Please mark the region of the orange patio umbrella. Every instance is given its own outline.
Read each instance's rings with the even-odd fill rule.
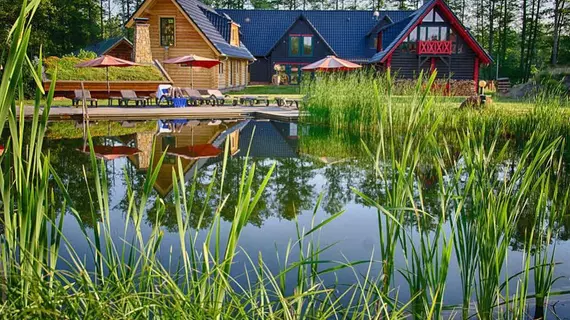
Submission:
[[[346,71],[358,69],[362,67],[361,65],[344,60],[331,55],[330,55],[318,61],[317,61],[302,68],[303,71]]]
[[[96,157],[100,159],[109,160],[113,160],[119,158],[133,155],[137,154],[141,152],[139,149],[131,147],[125,146],[112,146],[94,145],[93,148]],[[88,144],[81,149],[78,150],[88,154],[90,153],[90,150]]]
[[[211,144],[199,144],[201,145],[186,146],[177,148],[169,149],[167,153],[168,154],[181,157],[189,160],[198,159],[212,158],[217,156],[223,151]]]
[[[74,66],[80,68],[88,67],[97,68],[106,68],[106,72],[107,92],[110,97],[109,69],[109,67],[125,67],[136,66],[140,65],[131,61],[125,60],[111,56],[107,55],[103,55],[98,58],[80,63]]]
[[[193,55],[184,56],[173,58],[163,61],[164,64],[177,64],[182,66],[186,66],[190,67],[191,71],[191,86],[193,89],[193,67],[207,68],[211,68],[220,64],[219,60],[207,58],[199,56]]]

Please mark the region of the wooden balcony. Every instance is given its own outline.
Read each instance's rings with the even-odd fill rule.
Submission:
[[[421,55],[452,55],[452,41],[418,41],[418,47],[417,52]]]

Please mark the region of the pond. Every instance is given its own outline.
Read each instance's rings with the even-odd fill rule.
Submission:
[[[126,222],[125,210],[128,205],[127,184],[135,191],[142,190],[146,175],[166,151],[164,162],[159,171],[142,229],[145,237],[149,235],[154,225],[159,224],[164,232],[159,256],[166,265],[172,251],[175,257],[180,246],[173,194],[172,172],[177,169],[177,157],[172,150],[205,144],[222,150],[227,142],[229,151],[224,189],[227,201],[222,213],[221,235],[227,234],[237,201],[237,192],[245,158],[249,154],[248,166],[255,164],[254,186],[256,190],[273,164],[275,169],[259,202],[242,233],[239,244],[242,250],[235,259],[233,271],[235,278],[243,277],[244,266],[261,254],[268,267],[275,272],[284,264],[287,247],[292,245],[291,257],[296,257],[298,250],[295,241],[299,229],[305,231],[340,212],[344,212],[324,226],[315,236],[322,248],[332,246],[321,254],[320,259],[341,262],[373,259],[371,274],[377,277],[381,269],[380,241],[377,209],[366,204],[352,189],[368,194],[377,193],[377,184],[372,160],[365,154],[361,136],[335,133],[325,128],[274,121],[246,119],[233,121],[209,120],[205,121],[187,120],[154,121],[122,123],[104,122],[90,124],[94,144],[101,146],[126,146],[138,149],[138,153],[104,161],[109,183],[112,234],[118,245],[129,240],[123,234]],[[55,122],[50,124],[45,145],[50,154],[54,168],[68,188],[73,204],[82,219],[83,226],[91,230],[98,217],[91,216],[83,167],[89,168],[89,155],[81,151],[84,145],[81,126],[73,122]],[[205,197],[214,173],[222,171],[224,154],[211,153],[206,155],[179,157],[188,190],[195,180],[194,217],[188,217],[193,228],[197,228],[200,214],[205,207],[198,243],[206,238],[207,229],[213,221],[215,204],[221,199]],[[566,219],[557,239],[555,261],[561,263],[555,270],[554,291],[570,290],[570,271],[566,266],[570,265],[570,220]],[[510,276],[522,271],[523,263],[524,227],[530,223],[531,217],[521,217],[519,231],[511,239],[506,270]],[[63,230],[76,252],[89,261],[90,250],[76,219],[69,216],[65,219]],[[462,293],[457,261],[452,256],[444,301],[448,305],[462,304]],[[353,270],[349,268],[324,276],[324,281],[351,284],[355,282],[355,273],[365,273],[369,265],[361,264]],[[425,206],[437,206],[437,189],[434,173],[427,172],[423,178]],[[402,301],[410,295],[402,274],[396,273],[395,283]],[[396,271],[407,262],[401,248],[397,248],[395,258]],[[553,297],[552,301],[563,300],[558,309],[570,311],[563,297]],[[157,217],[156,209],[164,201],[165,213]],[[153,153],[153,140],[157,144]],[[286,280],[294,283],[294,277]],[[376,142],[363,139],[369,144]],[[316,207],[321,196],[322,202]],[[88,169],[87,176],[92,179]]]

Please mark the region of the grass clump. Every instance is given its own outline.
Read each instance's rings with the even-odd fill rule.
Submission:
[[[53,56],[44,59],[45,69],[45,73],[49,79],[54,79],[56,72],[58,80],[97,81],[107,81],[106,68],[76,68],[75,66],[79,63],[93,59],[91,58],[79,57],[73,56],[57,57]],[[164,78],[161,72],[153,66],[136,66],[127,68],[109,67],[109,81],[163,81]]]
[[[377,135],[380,129],[380,115],[387,107],[388,99],[393,107],[391,113],[393,124],[404,131],[415,94],[415,87],[398,88],[396,93],[394,88],[398,86],[398,81],[392,79],[390,73],[379,74],[371,71],[362,72],[323,74],[318,74],[311,83],[302,88],[308,98],[303,107],[301,122],[328,126],[337,130],[348,130],[365,135]],[[528,139],[530,134],[536,130],[543,130],[544,124],[549,123],[547,130],[551,137],[570,135],[570,126],[567,120],[570,115],[570,98],[557,89],[547,88],[539,91],[524,101],[514,101],[497,98],[497,102],[480,110],[466,109],[458,109],[464,98],[443,96],[432,90],[430,85],[428,95],[434,98],[434,107],[430,109],[432,120],[440,117],[443,124],[437,128],[441,136],[465,127],[466,123],[473,122],[476,129],[484,126],[489,130],[501,130],[501,135],[507,138],[515,137],[524,140]],[[419,76],[422,81],[422,89],[426,89],[428,82],[424,74]]]

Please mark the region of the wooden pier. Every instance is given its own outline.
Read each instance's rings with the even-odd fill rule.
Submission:
[[[85,115],[90,120],[110,120],[114,121],[135,120],[170,119],[234,119],[253,118],[268,119],[286,121],[297,121],[299,117],[299,111],[275,106],[264,107],[236,106],[206,106],[179,108],[159,107],[148,106],[150,107],[105,107],[89,108],[85,114],[81,107],[53,107],[50,109],[49,120],[83,120]],[[33,107],[26,106],[24,110],[24,114],[27,119],[33,117]]]

